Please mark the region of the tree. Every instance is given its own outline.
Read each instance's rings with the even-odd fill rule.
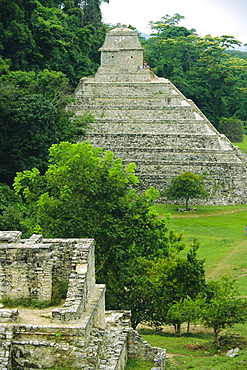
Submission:
[[[240,298],[233,280],[232,282],[229,278],[223,277],[220,281],[208,283],[208,297],[202,310],[202,321],[206,327],[213,329],[214,333],[214,340],[215,344],[219,347],[220,346],[219,339],[219,334],[221,330],[227,327],[231,327],[235,324],[240,323],[245,323],[247,319],[247,303],[246,299]]]
[[[221,118],[220,123],[218,128],[219,132],[225,135],[232,142],[243,142],[244,132],[243,122],[235,117],[227,118],[222,117],[224,118]]]
[[[125,282],[124,297],[124,301],[125,309],[128,308],[132,310],[132,324],[134,327],[141,322],[147,322],[151,325],[157,328],[165,324],[173,324],[178,334],[180,331],[179,321],[186,322],[192,321],[192,316],[188,308],[186,316],[179,313],[177,309],[175,313],[172,309],[173,305],[178,305],[189,299],[194,301],[197,297],[206,287],[204,265],[204,261],[197,258],[198,243],[194,241],[186,257],[180,255],[185,246],[181,243],[181,235],[176,235],[170,229],[170,244],[167,245],[167,255],[160,258],[151,258],[149,259],[141,257],[135,260],[131,272]]]
[[[161,20],[156,22],[150,22],[153,32],[148,40],[144,41],[143,45],[145,49],[145,59],[158,76],[170,79],[180,90],[187,98],[192,99],[208,118],[217,129],[221,117],[229,117],[234,116],[243,121],[247,121],[246,104],[246,86],[247,66],[246,61],[241,55],[229,54],[229,48],[233,48],[241,43],[232,36],[228,35],[224,35],[215,37],[208,35],[202,38],[197,35],[194,29],[189,30],[184,27],[180,27],[178,24],[183,17],[176,13],[173,17],[166,16],[161,18]]]
[[[195,47],[194,45],[198,37],[195,33],[195,29],[188,30],[187,28],[178,26],[179,21],[185,17],[176,14],[172,17],[168,16],[162,17],[160,21],[150,23],[152,30],[151,37],[143,43],[145,48],[145,58],[154,71],[157,75],[171,79],[176,85],[176,76],[180,76],[184,74],[184,71],[190,67],[191,63],[190,59],[192,59],[195,52]]]
[[[14,89],[9,89],[5,86],[2,90],[3,94],[0,99],[0,126],[1,130],[0,143],[0,174],[2,181],[11,184],[17,171],[34,168],[32,167],[36,166],[43,172],[47,166],[48,156],[48,148],[55,142],[59,142],[62,138],[73,139],[75,131],[73,123],[69,121],[69,115],[63,117],[58,114],[58,110],[47,100],[42,95],[36,94],[21,95]]]
[[[160,257],[166,255],[170,244],[176,244],[175,238],[171,238],[168,231],[166,218],[159,218],[155,211],[153,203],[159,194],[152,188],[148,189],[144,194],[140,195],[131,187],[139,181],[134,174],[134,164],[130,164],[124,169],[120,159],[115,159],[113,153],[109,151],[105,152],[99,148],[95,148],[87,142],[76,144],[64,142],[58,144],[53,144],[50,149],[50,164],[43,176],[37,168],[19,173],[14,182],[14,189],[23,196],[27,207],[28,216],[23,222],[30,235],[34,232],[42,233],[45,237],[74,237],[81,238],[85,237],[94,238],[96,242],[96,270],[97,280],[103,283],[107,283],[107,301],[108,307],[123,307],[124,301],[124,291],[127,278],[131,272],[133,261],[140,256],[148,258]]]
[[[181,337],[181,325],[187,321],[187,333],[189,333],[190,328],[190,324],[197,321],[201,316],[201,308],[203,301],[200,297],[200,293],[197,298],[192,300],[189,296],[171,305],[167,313],[166,319],[166,323],[174,326],[176,336]]]
[[[200,198],[204,198],[208,195],[203,184],[201,176],[196,175],[190,172],[186,172],[172,179],[170,184],[167,189],[165,194],[166,194],[167,199],[172,200],[185,199],[185,208],[187,212],[189,209],[188,204],[190,199]]]
[[[8,185],[0,183],[0,230],[10,230],[27,231],[22,228],[21,224],[21,220],[23,217],[24,212],[24,208],[21,197],[17,194]]]
[[[47,168],[48,154],[48,149],[53,143],[57,143],[63,140],[75,141],[77,135],[84,133],[84,129],[87,125],[84,117],[73,118],[73,113],[65,109],[66,104],[71,100],[68,96],[69,89],[68,80],[63,73],[45,70],[41,72],[9,71],[0,77],[0,177],[1,181],[5,182],[11,185],[16,172],[36,167],[43,171]]]
[[[99,26],[101,23],[102,18],[100,8],[101,0],[83,0],[82,3],[82,25],[85,26],[89,24],[91,24],[95,26]]]
[[[100,57],[98,51],[103,42],[106,28],[101,21],[101,12],[98,0],[85,1],[85,3],[93,3],[94,12],[92,14],[90,5],[86,12],[87,16],[87,22],[83,25],[83,16],[85,15],[81,6],[83,1],[71,0],[62,1],[44,0],[40,1],[36,0],[0,0],[0,54],[4,60],[9,60],[11,63],[11,69],[27,71],[33,70],[38,71],[45,69],[56,71],[60,71],[66,74],[72,84],[76,85],[82,76],[95,74],[100,61]],[[93,17],[90,21],[90,14],[97,18],[97,23]]]

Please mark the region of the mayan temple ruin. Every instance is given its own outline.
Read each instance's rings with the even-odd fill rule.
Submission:
[[[59,307],[49,307],[45,309],[17,308],[8,309],[4,307],[0,309],[0,370],[54,369],[58,368],[92,370],[125,370],[127,358],[140,358],[154,363],[153,370],[164,370],[166,353],[164,349],[149,346],[130,325],[130,311],[105,311],[105,285],[95,283],[94,254],[94,241],[90,239],[43,239],[41,235],[34,235],[28,239],[22,239],[19,231],[0,231],[0,299],[6,296],[12,298],[23,297],[35,298],[42,302],[50,300],[58,281],[65,281],[68,285],[67,295],[63,305]]]
[[[136,163],[136,173],[140,182],[139,186],[142,191],[152,185],[161,191],[165,190],[171,178],[187,171],[202,175],[209,194],[206,204],[228,204],[247,203],[246,184],[247,157],[224,136],[219,133],[192,101],[188,99],[167,79],[157,77],[143,62],[143,51],[136,32],[124,26],[119,25],[107,33],[104,44],[100,49],[101,55],[101,64],[95,76],[82,78],[75,92],[76,102],[71,108],[79,115],[89,111],[94,115],[95,120],[87,134],[86,140],[90,141],[94,146],[113,151],[116,157],[120,157],[125,165],[130,162]],[[160,200],[165,202],[166,198]]]

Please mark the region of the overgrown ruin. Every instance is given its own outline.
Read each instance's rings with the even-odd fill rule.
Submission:
[[[91,142],[94,146],[113,151],[116,157],[120,157],[125,165],[130,162],[136,163],[136,173],[140,181],[139,187],[142,191],[152,185],[163,193],[172,178],[187,171],[202,175],[209,194],[206,204],[228,204],[247,203],[246,187],[247,183],[247,157],[223,135],[218,132],[193,102],[185,97],[169,80],[157,77],[143,61],[143,51],[135,31],[123,26],[119,25],[107,33],[104,45],[100,48],[101,54],[101,64],[95,76],[82,78],[75,92],[77,102],[70,107],[78,116],[88,111],[94,115],[95,120],[87,134],[86,139]],[[160,201],[166,202],[166,199],[161,197]]]
[[[150,361],[155,361],[153,369],[160,370],[165,369],[165,350],[149,346],[130,326],[130,311],[105,311],[105,285],[95,284],[94,255],[94,241],[90,239],[43,239],[41,235],[34,235],[28,239],[21,239],[21,233],[16,231],[1,231],[0,236],[0,298],[7,296],[12,298],[29,297],[45,301],[50,300],[55,282],[63,280],[68,283],[67,295],[63,306],[43,310],[16,308],[10,309],[0,308],[0,370],[52,369],[62,367],[71,369],[98,370],[125,370],[127,357],[137,357]]]

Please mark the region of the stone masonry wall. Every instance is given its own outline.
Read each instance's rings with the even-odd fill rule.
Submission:
[[[52,269],[53,265],[51,258],[52,251],[50,245],[43,245],[36,244],[31,246],[20,244],[10,246],[6,246],[0,243],[0,298],[7,296],[12,298],[29,297],[35,298],[41,300],[50,300],[52,291]]]
[[[139,335],[137,331],[136,331],[132,329],[129,331],[128,338],[128,354],[130,358],[140,358],[145,361],[154,361],[154,365],[156,365],[158,370],[164,370],[165,368],[166,356],[166,350],[161,348],[156,347],[152,347]]]
[[[46,309],[44,314],[37,310],[19,308],[9,309],[4,308],[0,309],[0,370],[49,369],[59,367],[67,367],[73,369],[96,370],[125,370],[128,355],[154,360],[159,370],[163,370],[165,351],[153,349],[139,337],[137,332],[134,336],[130,327],[130,311],[105,311],[105,285],[95,283],[94,254],[94,241],[90,239],[43,239],[41,235],[34,235],[28,239],[21,239],[19,232],[0,231],[0,265],[1,269],[0,290],[1,295],[22,296],[30,296],[42,299],[47,299],[46,289],[51,294],[53,285],[60,279],[68,281],[68,289],[65,303],[59,307]]]

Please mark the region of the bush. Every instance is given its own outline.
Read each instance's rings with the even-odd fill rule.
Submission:
[[[232,118],[222,118],[219,125],[218,129],[220,133],[224,134],[231,142],[241,142],[243,141],[244,133],[244,127],[243,122],[235,117],[230,117]]]
[[[237,347],[242,348],[247,344],[247,340],[245,339],[243,335],[236,333],[227,333],[219,337],[220,348],[221,347],[226,347],[227,349],[231,348],[235,348]]]

